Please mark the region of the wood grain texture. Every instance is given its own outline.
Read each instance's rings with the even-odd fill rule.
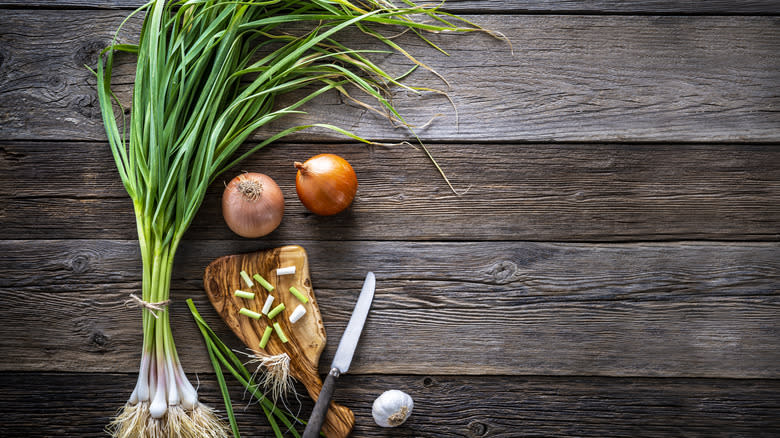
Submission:
[[[225,182],[243,170],[267,173],[277,181],[286,197],[283,224],[268,238],[281,241],[312,240],[476,240],[609,241],[692,239],[723,240],[780,240],[780,148],[772,145],[719,144],[709,145],[652,144],[642,145],[577,144],[459,144],[430,145],[430,150],[459,190],[468,192],[459,197],[451,193],[423,153],[405,146],[369,148],[342,144],[279,144],[261,151],[214,182],[188,234],[203,239],[240,239],[227,228],[221,215],[221,197]],[[107,144],[72,142],[0,142],[0,238],[63,238],[136,239],[132,204],[122,187]],[[357,197],[349,211],[331,218],[311,215],[296,198],[293,163],[323,152],[336,153],[348,159],[356,170],[359,182]]]
[[[503,33],[514,45],[513,55],[507,44],[483,34],[433,36],[433,41],[450,52],[449,58],[407,35],[397,40],[449,80],[449,94],[460,117],[445,97],[431,92],[416,97],[397,90],[393,102],[411,124],[422,125],[438,113],[443,115],[418,133],[426,141],[737,141],[780,142],[780,17],[516,15],[469,16],[487,28]],[[0,108],[0,139],[104,140],[105,136],[98,111],[93,76],[83,65],[94,65],[98,51],[107,44],[127,11],[93,10],[7,10],[0,17]],[[295,115],[258,131],[258,139],[289,126],[326,120],[368,138],[393,141],[410,138],[409,134],[357,105],[345,104],[336,93],[324,95],[306,105],[307,115]],[[120,99],[128,100],[133,71],[128,57],[124,66],[118,66],[115,76]],[[376,62],[391,73],[409,70],[404,56],[388,56]],[[409,79],[418,85],[440,89],[446,87],[437,76],[419,71]],[[331,132],[311,130],[294,137],[311,141],[342,139]],[[345,40],[358,40],[358,48],[377,48],[355,34],[345,33]],[[140,22],[131,20],[123,40],[134,39]]]
[[[641,2],[631,1],[589,0],[447,0],[442,8],[453,11],[486,12],[510,12],[519,13],[528,12],[541,13],[571,12],[586,13],[666,13],[689,14],[752,14],[756,15],[780,13],[780,7],[775,0],[743,0],[736,2],[729,0],[692,1],[688,0],[645,0]],[[0,7],[41,7],[74,8],[129,9],[141,6],[146,2],[142,0],[0,0]]]
[[[264,240],[240,240],[224,226],[218,207],[223,181],[216,181],[177,256],[173,281],[173,331],[184,367],[206,404],[222,408],[221,397],[200,336],[183,300],[190,298],[231,348],[244,348],[208,303],[200,279],[208,263],[219,256],[297,243],[309,251],[312,280],[329,337],[342,335],[367,268],[378,273],[378,293],[350,374],[341,377],[334,400],[355,409],[354,437],[521,437],[525,436],[662,437],[780,437],[780,10],[779,1],[448,0],[447,8],[506,35],[514,48],[484,35],[438,35],[433,40],[452,54],[449,58],[403,36],[400,40],[451,82],[447,91],[459,114],[442,95],[395,93],[394,101],[407,119],[418,125],[441,113],[421,135],[463,196],[452,196],[422,152],[405,147],[363,147],[322,131],[310,130],[259,153],[224,177],[246,170],[269,173],[288,195],[283,227]],[[0,330],[0,437],[105,436],[104,427],[133,390],[141,349],[141,313],[123,302],[141,287],[140,259],[130,203],[122,189],[106,145],[91,74],[87,70],[137,0],[0,0]],[[323,219],[307,213],[294,196],[294,162],[322,152],[343,154],[356,168],[361,185],[354,206],[343,215]],[[323,119],[374,139],[397,143],[410,135],[331,93],[307,105],[308,114],[267,128],[253,138],[259,139],[286,126]],[[386,389],[403,389],[415,398],[415,412],[403,427],[386,431],[373,425],[370,403]],[[230,384],[243,436],[270,436],[263,416],[233,380]],[[133,79],[132,59],[122,58],[115,76],[120,98],[128,99]],[[420,70],[409,78],[419,85],[445,89],[442,81]],[[406,71],[404,59],[391,55],[377,61],[392,72]],[[139,20],[131,20],[120,40],[131,41],[139,33]],[[306,419],[313,403],[304,397],[292,406]],[[331,341],[321,356],[321,370],[331,361],[336,345]],[[345,39],[373,49],[359,34],[344,34]]]
[[[503,374],[773,378],[780,377],[780,246],[773,243],[678,243],[597,245],[512,242],[459,243],[341,242],[297,242],[308,250],[313,283],[329,337],[342,334],[366,270],[376,271],[377,293],[351,370],[356,373],[443,374]],[[122,302],[140,287],[138,252],[133,241],[61,240],[55,241],[5,241],[1,243],[3,282],[0,286],[0,316],[5,332],[0,349],[13,353],[0,357],[0,370],[132,372],[137,366],[141,344],[139,311],[125,308]],[[174,334],[186,370],[204,373],[210,366],[184,300],[193,296],[199,309],[224,338],[240,349],[240,344],[220,322],[205,298],[199,279],[208,262],[221,255],[259,250],[260,244],[253,242],[204,241],[183,243],[176,260],[172,284]],[[330,342],[321,358],[320,370],[329,363],[337,347]],[[44,314],[29,309],[58,309]]]
[[[323,386],[318,370],[319,359],[326,343],[326,333],[311,283],[308,259],[304,248],[296,245],[286,246],[245,254],[224,256],[213,261],[207,266],[203,279],[206,295],[221,319],[242,342],[245,347],[258,355],[288,355],[290,375],[303,385],[311,398],[316,401]],[[257,283],[251,289],[239,276],[242,271],[251,276],[259,274],[273,285],[275,289],[269,294],[274,297],[273,307],[285,303],[286,309],[273,320],[281,327],[289,341],[283,343],[275,333],[264,349],[258,347],[266,327],[271,327],[271,323],[265,318],[254,320],[239,314],[240,309],[245,307],[260,314],[268,292]],[[354,413],[347,407],[331,402],[321,431],[329,438],[347,438],[354,425]],[[293,325],[288,318],[297,305],[304,305],[288,291],[291,286],[297,288],[309,301],[305,304],[306,314]],[[247,290],[256,293],[255,300],[246,300],[232,294],[237,289]],[[280,276],[275,274],[276,268],[295,266],[295,274]]]
[[[339,400],[356,406],[357,421],[353,437],[439,438],[444,437],[478,438],[482,437],[513,438],[530,436],[561,437],[569,436],[596,437],[776,437],[780,431],[780,382],[775,380],[656,379],[576,377],[572,378],[459,376],[362,376],[344,375],[335,395]],[[0,377],[0,409],[4,414],[0,434],[8,438],[58,436],[103,437],[105,424],[125,400],[135,380],[133,375],[107,373],[103,374],[3,373]],[[395,387],[409,393],[415,400],[413,415],[400,428],[384,429],[375,425],[371,416],[371,403],[381,392]],[[229,381],[242,437],[270,436],[270,429],[257,405],[241,407],[242,389],[233,381]],[[199,375],[201,400],[221,410],[221,399],[213,374],[203,373]],[[305,417],[313,405],[302,399],[301,415]]]

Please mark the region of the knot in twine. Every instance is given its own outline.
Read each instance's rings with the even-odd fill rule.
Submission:
[[[127,307],[140,307],[149,310],[152,315],[158,320],[159,316],[156,312],[164,310],[164,306],[166,306],[170,303],[170,299],[159,302],[154,303],[145,301],[134,294],[129,294],[130,298],[124,302]]]

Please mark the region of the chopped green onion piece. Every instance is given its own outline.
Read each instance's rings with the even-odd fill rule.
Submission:
[[[285,309],[285,307],[284,303],[281,303],[272,310],[267,315],[269,319],[272,319],[280,313]]]
[[[274,296],[269,295],[266,299],[265,303],[261,311],[262,314],[267,315],[271,308],[271,306],[274,300]]]
[[[287,343],[288,339],[282,329],[278,322],[274,323],[273,324],[274,329],[282,342],[283,343]]]
[[[308,302],[308,298],[304,295],[296,288],[292,285],[289,289],[289,290],[293,296],[294,295],[297,299],[303,303],[307,303]]]
[[[267,326],[261,339],[259,345],[261,349],[265,349],[266,346],[269,340],[273,330],[271,326]]]
[[[239,311],[240,314],[250,317],[254,319],[260,319],[261,315],[258,313],[250,310],[246,308],[241,308]]]
[[[254,274],[253,277],[260,285],[268,291],[271,292],[274,290],[274,286],[272,285],[260,275],[258,274]]]
[[[288,275],[295,274],[296,270],[296,269],[295,265],[281,268],[277,268],[276,272],[277,276]]]
[[[255,295],[254,293],[240,290],[236,290],[234,294],[236,296],[247,299],[254,299]]]
[[[241,276],[247,285],[250,288],[254,286],[254,283],[246,272],[242,270],[240,273]]]

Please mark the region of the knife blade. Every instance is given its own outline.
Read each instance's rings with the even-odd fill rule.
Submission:
[[[335,380],[343,373],[348,371],[373,299],[375,288],[375,277],[373,272],[368,272],[358,299],[347,326],[341,338],[329,372],[324,382],[313,410],[303,434],[301,438],[317,438],[326,416],[329,404],[335,389]]]

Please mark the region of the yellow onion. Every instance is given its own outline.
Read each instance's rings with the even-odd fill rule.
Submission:
[[[222,210],[225,221],[231,230],[242,237],[251,238],[261,237],[270,233],[280,225],[284,211],[284,200],[282,192],[274,180],[266,175],[258,173],[244,173],[235,177],[225,188],[222,200]]]
[[[311,158],[304,163],[297,162],[293,163],[298,170],[296,177],[296,188],[299,199],[307,209],[316,214],[325,216],[337,214],[347,208],[352,202],[356,193],[358,184],[356,175],[351,165],[342,157],[332,154],[320,154]]]

